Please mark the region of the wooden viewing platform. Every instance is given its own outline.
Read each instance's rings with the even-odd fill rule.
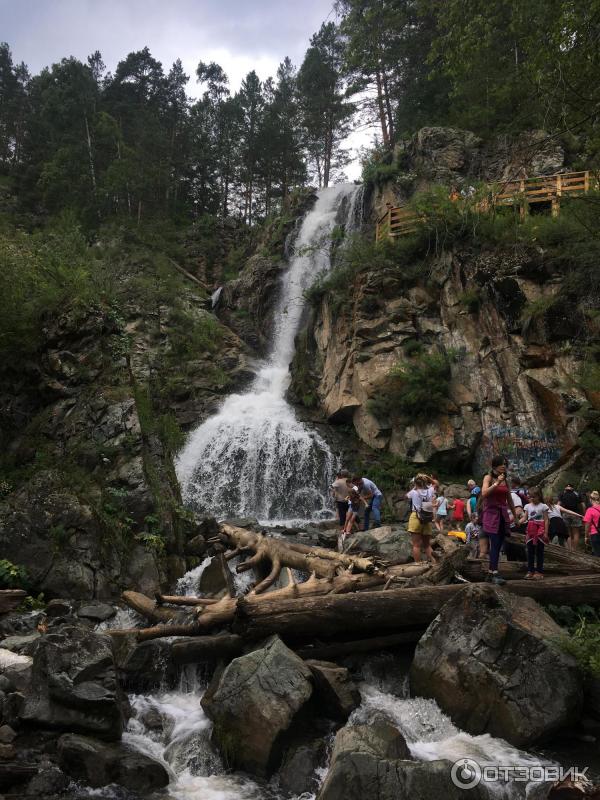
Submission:
[[[499,187],[490,185],[490,197],[477,205],[477,211],[485,212],[496,206],[519,205],[521,216],[525,216],[530,205],[545,203],[550,203],[552,217],[559,214],[561,197],[585,193],[597,185],[597,181],[590,171],[582,171],[519,179],[506,182]],[[376,241],[380,240],[386,236],[393,238],[415,232],[424,216],[405,206],[389,207],[376,223]],[[457,195],[456,200],[463,199]]]

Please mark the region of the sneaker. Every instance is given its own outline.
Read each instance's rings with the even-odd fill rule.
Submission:
[[[535,578],[535,573],[529,572],[528,572],[525,577],[525,580],[530,580]]]
[[[538,580],[540,580],[544,578],[544,577],[543,573],[538,572],[533,575],[533,579]]]

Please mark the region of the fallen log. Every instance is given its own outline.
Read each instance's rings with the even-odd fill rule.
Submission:
[[[381,632],[429,624],[447,601],[463,588],[464,584],[441,585],[318,597],[306,597],[301,599],[264,597],[262,603],[253,602],[252,598],[239,598],[232,630],[245,638],[262,638],[284,631],[286,638],[321,637],[332,636],[341,632],[364,633]],[[505,588],[510,592],[531,597],[540,602],[571,605],[600,603],[600,575],[560,578],[548,578],[541,581],[510,581]]]
[[[167,604],[185,606],[202,606],[213,605],[217,603],[219,599],[213,598],[206,598],[191,596],[178,596],[157,594],[155,595],[158,605]]]
[[[214,636],[202,636],[191,638],[185,641],[180,641],[173,643],[171,650],[173,661],[177,664],[212,662],[223,660],[228,661],[242,654],[244,641],[240,636],[233,634],[226,634]]]
[[[373,588],[380,588],[384,580],[384,576],[346,573],[330,580],[317,578],[314,574],[304,583],[296,584],[290,573],[290,583],[284,588],[262,595],[251,594],[246,597],[255,603],[260,603],[273,598],[300,598],[312,596],[321,596],[334,593],[345,593]],[[214,604],[199,607],[195,612],[197,616],[194,622],[182,625],[165,624],[138,630],[137,635],[139,641],[171,636],[196,636],[231,623],[235,615],[238,599],[225,596]],[[152,621],[155,621],[156,603],[149,598],[134,592],[124,592],[122,598],[125,603],[133,607]],[[158,611],[168,610],[158,606]]]
[[[577,551],[573,551],[561,546],[552,544],[545,544],[545,561],[550,561],[567,566],[578,567],[588,567],[589,573],[600,573],[600,560],[598,557]],[[526,558],[525,543],[525,535],[512,532],[510,538],[506,540],[507,544],[518,549],[523,558]]]
[[[125,591],[122,595],[123,601],[131,608],[142,616],[151,621],[158,623],[160,622],[165,623],[179,619],[182,614],[174,609],[165,608],[157,604],[156,601],[140,593],[132,591]]]
[[[19,589],[8,589],[6,590],[0,590],[0,613],[6,613],[14,610],[19,607],[27,595],[26,591]]]
[[[262,562],[271,564],[270,573],[255,586],[253,591],[258,595],[274,584],[284,566],[310,574],[315,573],[317,577],[330,579],[340,573],[349,569],[356,572],[374,573],[378,570],[372,560],[359,556],[355,557],[320,548],[288,543],[283,540],[270,537],[223,523],[220,528],[222,541],[230,547],[235,555],[245,552],[254,553],[251,557],[237,566],[236,571],[240,573],[256,567]]]
[[[415,630],[352,641],[340,642],[324,645],[307,646],[296,649],[296,653],[303,659],[323,660],[327,661],[360,653],[370,652],[398,647],[400,646],[416,644],[423,635],[425,627]]]
[[[488,572],[488,560],[468,559],[458,571],[463,577],[472,582],[480,582],[484,580]],[[576,575],[588,575],[597,574],[587,566],[562,564],[545,561],[544,568],[544,574],[557,576]],[[510,581],[523,579],[527,571],[526,561],[508,561],[500,563],[499,569],[503,578]]]

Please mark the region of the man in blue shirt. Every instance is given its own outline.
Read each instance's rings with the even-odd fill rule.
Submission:
[[[369,529],[370,517],[372,511],[374,522],[374,528],[381,527],[381,507],[383,495],[374,482],[367,478],[354,477],[352,481],[357,487],[360,494],[368,503],[365,511],[364,528],[365,531]]]

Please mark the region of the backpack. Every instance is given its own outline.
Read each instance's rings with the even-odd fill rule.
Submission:
[[[422,500],[421,509],[415,509],[415,513],[416,513],[419,520],[422,524],[426,524],[432,522],[434,517],[433,504],[431,500],[427,499],[429,494],[426,490],[425,497],[421,496]]]

